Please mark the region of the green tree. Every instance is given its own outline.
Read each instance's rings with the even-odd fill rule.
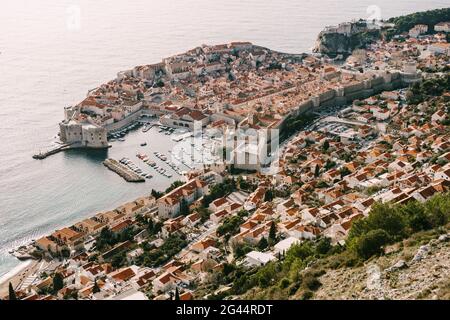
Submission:
[[[236,190],[237,186],[236,180],[232,179],[226,179],[221,183],[219,183],[212,186],[208,195],[205,195],[203,198],[202,203],[204,207],[208,207],[210,203],[217,199],[225,196]]]
[[[274,243],[276,240],[276,226],[275,222],[272,222],[271,227],[270,225],[269,235],[269,239],[271,243]]]
[[[328,140],[325,140],[324,144],[323,142],[323,147],[322,147],[325,152],[329,150],[330,144]]]
[[[182,181],[178,180],[174,182],[165,190],[165,193],[168,193],[181,186],[184,184]]]
[[[77,300],[78,300],[78,291],[74,290],[70,295],[72,299]]]
[[[217,228],[217,234],[220,236],[224,236],[227,238],[235,234],[239,231],[239,226],[244,222],[243,217],[239,216],[236,216],[228,217],[224,219],[222,224]]]
[[[315,187],[320,188],[328,188],[329,186],[325,181],[321,180],[317,183],[317,186]]]
[[[234,255],[236,259],[238,259],[244,256],[248,253],[252,251],[253,249],[253,248],[249,246],[244,244],[244,245],[239,244],[235,246],[234,251]]]
[[[355,244],[356,253],[362,258],[367,259],[374,255],[382,254],[382,249],[385,244],[389,243],[390,239],[389,240],[389,235],[386,231],[381,229],[372,230],[358,238]]]
[[[325,255],[326,254],[332,249],[331,240],[331,239],[327,237],[322,237],[318,242],[316,246],[316,252],[319,254]]]
[[[178,287],[176,287],[175,294],[175,300],[180,300],[180,297]]]
[[[11,281],[9,284],[9,300],[18,300],[16,296],[16,294],[13,287]]]
[[[70,249],[67,247],[63,247],[61,250],[61,256],[64,258],[69,258],[70,256]]]
[[[148,221],[148,224],[147,229],[150,234],[153,234],[154,228],[154,222],[152,218],[151,217]]]
[[[438,194],[434,196],[425,203],[425,212],[431,224],[431,226],[435,228],[441,226],[445,225],[450,219],[450,195],[448,192],[446,195]]]
[[[100,235],[97,237],[96,242],[96,247],[98,251],[101,251],[107,247],[114,244],[115,242],[115,237],[114,233],[110,230],[108,226],[101,230]]]
[[[336,162],[332,161],[328,159],[325,165],[325,170],[328,170],[336,166]]]
[[[100,289],[97,282],[97,279],[95,279],[93,288],[93,292],[94,294],[100,292]]]
[[[286,258],[288,261],[292,261],[298,258],[301,260],[305,260],[314,255],[315,250],[314,249],[312,245],[311,241],[305,241],[298,244],[293,245],[286,253]]]
[[[387,232],[391,236],[393,240],[401,239],[405,234],[405,223],[404,218],[397,208],[391,204],[387,203],[385,204],[377,203],[372,206],[369,216],[367,218],[356,220],[358,221],[353,222],[349,235],[349,240],[363,235],[372,230],[381,229]]]
[[[273,200],[274,196],[273,195],[273,191],[270,189],[269,189],[265,192],[264,201],[269,201],[269,202]]]
[[[427,215],[426,214],[423,205],[417,201],[411,201],[407,203],[407,204],[400,208],[400,211],[405,217],[406,222],[411,232],[416,232],[429,229],[432,227]]]
[[[189,207],[187,201],[184,199],[182,199],[180,205],[180,214],[184,216],[189,215]]]
[[[265,237],[262,237],[258,243],[258,249],[263,250],[267,248],[268,246],[268,242]]]
[[[346,176],[350,174],[352,172],[346,167],[344,167],[341,169],[340,170],[341,179],[342,179]]]
[[[53,278],[53,292],[55,293],[62,289],[64,287],[64,283],[62,275],[59,273],[55,273],[54,277]]]
[[[113,268],[118,268],[122,266],[124,264],[125,260],[125,255],[122,251],[122,253],[117,253],[119,254],[114,255],[111,261],[111,264]]]
[[[152,189],[151,194],[155,199],[160,199],[158,198],[162,197],[163,193],[161,192],[155,191],[157,190]]]
[[[201,221],[204,222],[208,220],[211,214],[210,210],[204,207],[205,206],[201,206],[196,209],[197,212],[200,216],[201,217]]]
[[[320,168],[318,164],[316,164],[314,175],[315,177],[319,177],[320,173]]]

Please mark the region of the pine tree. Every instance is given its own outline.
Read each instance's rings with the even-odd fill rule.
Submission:
[[[328,151],[328,150],[330,146],[328,139],[327,141],[326,139],[323,145],[323,149],[324,151]]]
[[[264,197],[264,201],[272,201],[273,199],[273,193],[271,189],[267,190]]]
[[[189,215],[189,207],[187,201],[184,199],[181,200],[180,209],[180,214],[184,216]]]
[[[272,222],[269,232],[269,239],[272,243],[273,242],[276,240],[276,227],[275,222]]]
[[[17,298],[11,282],[9,284],[9,300],[18,300]]]
[[[262,237],[257,246],[258,246],[258,249],[263,250],[267,248],[268,247],[268,243],[265,237]]]
[[[175,294],[175,300],[180,300],[180,297],[178,287],[176,287]]]
[[[320,174],[320,169],[319,165],[316,165],[315,170],[315,174],[314,172],[315,177],[318,177]]]
[[[148,222],[148,228],[147,228],[150,234],[153,234],[154,228],[154,223],[153,219],[150,218]]]
[[[95,279],[93,289],[93,293],[96,293],[100,292],[100,289],[97,282],[97,279]]]
[[[61,274],[56,272],[53,278],[53,289],[55,293],[62,289],[64,286],[63,278]]]

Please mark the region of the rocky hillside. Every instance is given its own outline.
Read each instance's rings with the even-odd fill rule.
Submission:
[[[381,28],[377,29],[371,28],[366,22],[361,20],[356,22],[342,24],[337,27],[327,28],[319,34],[315,47],[312,51],[333,57],[340,55],[345,56],[351,54],[353,50],[365,48],[369,44],[382,38],[388,39],[395,35],[406,32],[416,24],[427,24],[431,32],[436,24],[445,21],[449,21],[450,17],[450,7],[441,9],[431,10],[398,17],[394,17],[390,19],[386,23],[380,24]],[[347,28],[343,27],[345,24]]]
[[[351,54],[353,50],[358,49],[365,48],[367,44],[371,43],[381,38],[380,31],[376,30],[364,30],[366,31],[356,32],[348,35],[339,33],[321,33],[318,38],[315,47],[313,51],[333,57],[339,55],[343,55],[345,56]]]
[[[384,256],[368,261],[362,266],[358,267],[329,270],[319,278],[321,285],[314,295],[313,299],[450,299],[450,234],[443,234],[429,241],[425,238],[417,240],[413,238],[387,248],[389,252]]]
[[[281,267],[273,277],[282,279],[278,281],[271,281],[271,285],[253,287],[244,294],[234,298],[257,299],[274,299],[305,300],[309,299],[326,300],[378,300],[391,299],[403,300],[426,299],[450,299],[450,241],[449,224],[441,228],[416,233],[408,238],[384,248],[384,253],[363,261],[356,259],[348,250],[309,262],[307,266],[299,272],[295,270],[298,266],[294,264],[288,267],[288,273]],[[305,250],[298,247],[299,253]]]

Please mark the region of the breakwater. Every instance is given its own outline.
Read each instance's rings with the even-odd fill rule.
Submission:
[[[33,155],[33,159],[42,160],[46,158],[51,155],[55,154],[61,151],[66,150],[70,148],[71,144],[70,143],[68,144],[64,144],[54,148],[48,150],[43,152],[42,151],[37,154]]]
[[[128,182],[145,182],[145,179],[132,171],[125,166],[120,163],[117,160],[109,158],[111,159],[106,159],[103,163],[106,167],[116,173],[123,178]]]

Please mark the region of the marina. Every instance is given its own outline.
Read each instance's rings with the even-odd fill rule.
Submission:
[[[124,136],[125,138],[126,134],[141,127],[143,124],[142,122],[136,121],[119,130],[112,131],[108,133],[108,140],[110,141],[114,141],[116,140],[121,141],[125,141]]]
[[[127,158],[123,158],[118,162],[125,166],[136,174],[143,178],[150,179],[153,177],[152,175],[144,171],[131,161],[131,160]]]

